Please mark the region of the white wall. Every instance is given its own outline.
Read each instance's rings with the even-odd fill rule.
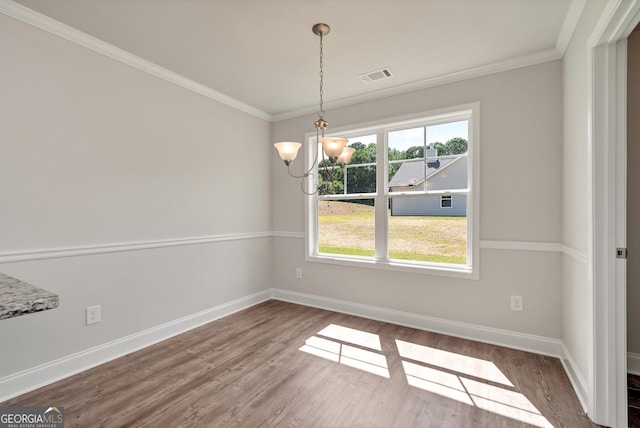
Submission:
[[[589,77],[590,63],[587,41],[605,5],[604,1],[588,1],[563,59],[563,112],[564,120],[563,137],[562,190],[563,197],[562,210],[562,241],[568,250],[563,258],[562,298],[563,302],[562,331],[562,339],[575,363],[574,367],[582,381],[581,387],[586,388],[591,381],[591,367],[593,363],[593,310],[592,287],[588,264],[588,256],[590,252],[591,210],[589,195],[590,189],[590,160],[588,136],[590,120]]]
[[[481,164],[480,235],[482,241],[517,241],[531,243],[558,243],[561,239],[562,171],[562,66],[559,60],[329,111],[325,115],[331,127],[336,128],[480,101],[480,154]],[[290,179],[284,166],[273,170],[273,215],[274,231],[294,232],[293,237],[274,238],[274,286],[287,290],[466,323],[559,339],[561,335],[561,281],[562,257],[560,252],[513,250],[508,244],[502,249],[481,249],[480,281],[445,278],[440,276],[403,273],[304,262],[304,243],[299,234],[304,230],[303,196],[297,180]],[[313,131],[313,115],[274,123],[273,141],[302,141],[305,132]],[[509,306],[510,295],[523,295],[525,312],[512,312]],[[297,266],[303,267],[304,279],[296,280],[294,273]],[[293,170],[300,171],[302,165],[299,161]],[[278,163],[274,150],[271,162]]]
[[[0,271],[59,294],[60,306],[53,310],[0,321],[1,364],[0,379],[16,373],[269,288],[271,242],[267,236],[271,228],[270,185],[270,124],[4,15],[0,14],[0,64],[0,163]],[[82,256],[87,246],[103,249],[114,243],[146,245],[155,241],[207,237],[211,242]],[[37,250],[51,256],[50,250],[63,248],[81,253],[77,256],[8,263],[16,254]],[[102,304],[102,324],[84,327],[84,307]],[[231,235],[230,240],[215,240],[222,235]]]

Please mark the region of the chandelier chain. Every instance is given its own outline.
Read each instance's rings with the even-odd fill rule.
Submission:
[[[324,54],[323,50],[324,44],[324,36],[329,33],[330,27],[322,22],[312,26],[312,32],[320,37],[319,50],[319,103],[318,120],[314,122],[316,129],[315,147],[313,161],[306,172],[299,176],[294,174],[291,170],[291,165],[302,145],[296,142],[283,142],[275,144],[276,149],[287,167],[287,171],[292,177],[301,179],[301,189],[304,194],[309,195],[329,193],[333,191],[335,178],[334,174],[349,163],[355,148],[344,148],[349,140],[340,137],[324,138],[328,124],[324,119]],[[306,190],[313,186],[313,191]]]
[[[319,87],[320,91],[320,108],[318,114],[320,120],[323,120],[324,115],[323,104],[323,36],[322,31],[319,35],[320,39],[320,70],[319,75],[320,79],[320,83]]]

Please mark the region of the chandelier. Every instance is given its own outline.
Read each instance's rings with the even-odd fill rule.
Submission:
[[[327,24],[321,23],[313,25],[312,30],[320,39],[320,82],[319,89],[320,99],[318,115],[318,119],[314,123],[316,130],[316,149],[313,163],[307,172],[301,175],[296,175],[291,172],[291,166],[302,144],[297,142],[279,142],[274,145],[280,157],[284,162],[290,175],[295,178],[301,179],[301,187],[303,192],[307,194],[314,194],[319,192],[320,187],[318,184],[313,192],[307,192],[304,186],[304,180],[314,175],[313,172],[318,162],[318,140],[322,145],[322,157],[323,179],[326,181],[333,181],[333,177],[336,167],[344,168],[349,162],[355,150],[354,148],[346,147],[347,139],[338,137],[325,137],[325,131],[328,126],[328,122],[324,120],[323,99],[323,37],[329,33],[330,28]]]

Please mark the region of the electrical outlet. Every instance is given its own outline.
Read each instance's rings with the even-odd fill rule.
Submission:
[[[511,296],[511,310],[514,311],[523,311],[523,297],[521,296]]]
[[[87,306],[85,316],[86,314],[86,325],[90,325],[95,324],[101,322],[101,318],[100,305],[99,305],[94,306],[88,307]]]
[[[302,279],[303,275],[302,274],[302,268],[296,268],[295,275],[296,273],[296,278],[298,279]]]

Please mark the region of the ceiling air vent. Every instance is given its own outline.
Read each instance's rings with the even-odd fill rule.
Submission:
[[[373,71],[359,75],[358,77],[366,83],[369,83],[389,78],[393,76],[389,68],[384,68],[377,70]]]

